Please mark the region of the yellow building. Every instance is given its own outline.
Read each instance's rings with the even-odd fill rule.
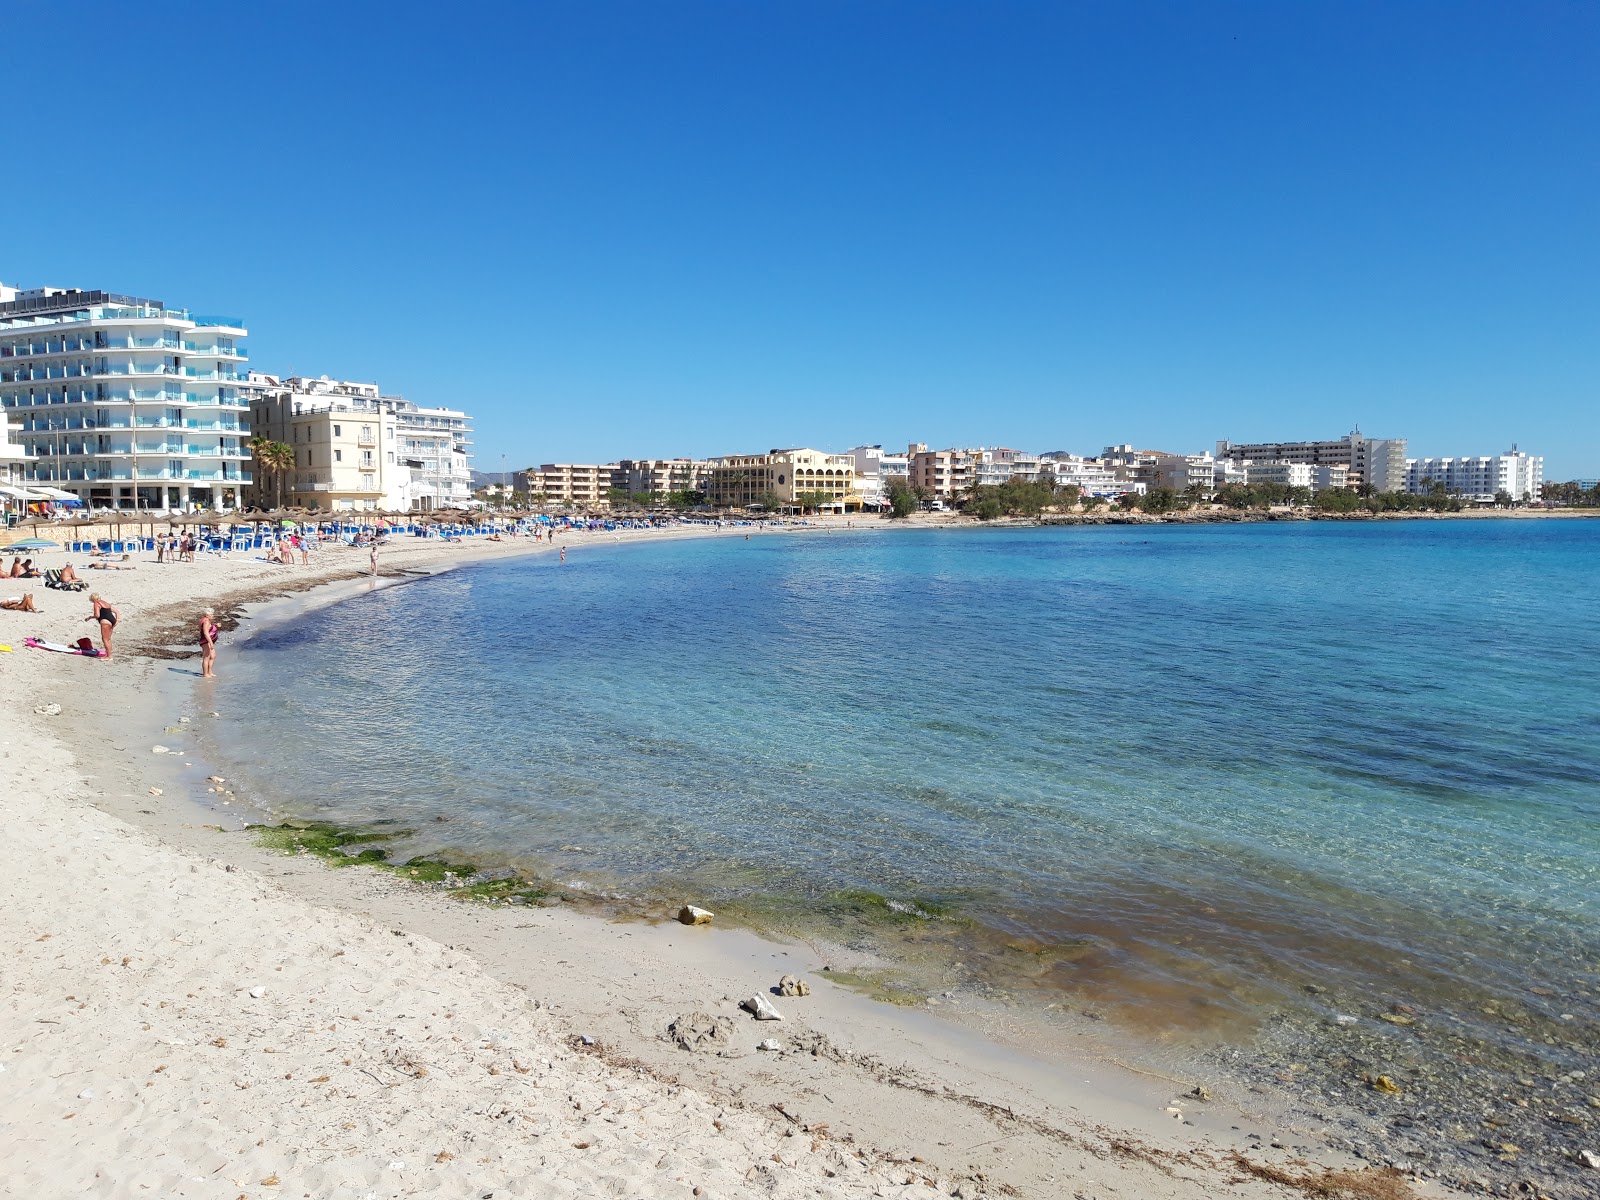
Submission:
[[[829,497],[820,507],[841,510],[860,507],[863,500],[855,478],[855,459],[850,455],[833,455],[806,448],[774,449],[765,454],[728,456],[712,461],[706,485],[708,503],[724,507],[748,507],[774,497],[782,505],[795,508],[801,495]]]

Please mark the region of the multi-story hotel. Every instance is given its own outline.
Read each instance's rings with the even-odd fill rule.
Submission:
[[[370,403],[381,398],[376,384],[292,377],[284,381],[270,375],[252,373],[252,380],[262,386],[252,398],[252,425],[255,435],[290,446],[294,457],[293,466],[280,472],[263,463],[255,464],[255,482],[247,494],[250,505],[266,509],[278,503],[317,510],[361,510],[408,511],[412,506],[411,469],[397,460],[397,420],[394,414]]]
[[[1447,492],[1480,503],[1492,503],[1498,494],[1509,495],[1514,502],[1533,502],[1541,499],[1543,479],[1543,456],[1531,456],[1514,447],[1506,453],[1492,456],[1429,457],[1408,460],[1406,491],[1424,495],[1441,483]]]
[[[711,467],[710,462],[685,458],[640,460],[624,459],[613,465],[610,487],[630,494],[664,498],[678,492],[704,492]]]
[[[1217,442],[1216,458],[1251,461],[1278,461],[1308,463],[1321,466],[1341,465],[1347,468],[1350,486],[1370,485],[1376,492],[1400,492],[1406,488],[1406,438],[1381,439],[1367,438],[1358,429],[1340,439],[1324,441],[1234,444],[1224,439]]]
[[[470,418],[460,410],[424,407],[398,396],[383,394],[377,384],[317,378],[251,375],[262,395],[254,410],[259,434],[292,447],[296,463],[284,479],[284,503],[308,508],[407,511],[466,506],[472,497]],[[275,501],[278,481],[260,469],[252,501],[266,507]]]
[[[1330,464],[1326,465],[1278,460],[1243,461],[1246,483],[1251,484],[1273,483],[1289,487],[1301,487],[1316,491],[1345,488],[1348,484],[1349,469],[1343,464]]]
[[[239,507],[250,476],[245,326],[240,318],[195,315],[160,301],[105,292],[41,288],[24,291],[0,285],[0,407],[20,428],[25,482],[52,486],[77,496],[87,508],[157,511]]]
[[[712,461],[706,488],[708,503],[722,507],[747,507],[774,496],[781,505],[794,506],[801,495],[827,496],[822,506],[843,509],[862,507],[863,499],[855,483],[855,459],[849,454],[828,454],[807,448],[773,449],[764,454],[727,456]]]
[[[530,490],[535,499],[541,502],[594,508],[608,504],[613,474],[617,464],[561,464],[549,463],[528,472]]]

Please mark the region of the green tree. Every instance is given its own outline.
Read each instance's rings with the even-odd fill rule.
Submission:
[[[273,478],[275,483],[275,509],[283,508],[283,488],[284,478],[296,465],[295,451],[292,446],[258,435],[251,438],[248,444],[257,467],[263,475]]]
[[[836,498],[832,492],[819,490],[811,490],[797,493],[794,503],[804,512],[812,512],[835,502]]]
[[[908,482],[897,477],[891,477],[886,482],[885,487],[892,517],[903,519],[920,509],[920,499],[917,493]]]

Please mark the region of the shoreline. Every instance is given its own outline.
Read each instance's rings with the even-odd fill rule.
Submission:
[[[956,1037],[952,1023],[868,1000],[844,988],[822,987],[805,947],[776,943],[739,930],[620,924],[560,907],[505,911],[455,904],[369,872],[335,871],[300,857],[286,858],[198,825],[170,786],[153,802],[145,788],[154,764],[176,775],[179,756],[152,757],[137,738],[128,738],[121,757],[89,765],[103,776],[81,798],[156,834],[161,846],[258,882],[265,877],[302,912],[358,913],[460,951],[494,987],[530,992],[554,1013],[567,1040],[586,1032],[598,1045],[582,1048],[648,1080],[688,1075],[696,1092],[749,1113],[785,1112],[767,1132],[780,1136],[798,1125],[829,1124],[832,1138],[847,1129],[854,1144],[887,1147],[905,1161],[914,1155],[942,1184],[973,1195],[1014,1188],[1024,1195],[1048,1195],[1069,1174],[1079,1187],[1114,1186],[1153,1196],[1215,1195],[1226,1179],[1246,1174],[1231,1155],[1252,1146],[1247,1131],[1301,1144],[1310,1132],[1271,1126],[1260,1112],[1229,1115],[1225,1102],[1171,1104],[1178,1096],[1167,1082],[1142,1086],[1130,1072],[1074,1069],[1070,1088],[1060,1070],[969,1034]],[[299,582],[289,602],[304,611],[371,588],[365,577],[272,567],[229,582],[206,602],[249,600]],[[791,1019],[778,1024],[776,1037],[810,1043],[774,1056],[752,1053],[756,1028],[733,1007],[741,994],[799,972],[816,987],[810,998],[774,1001]],[[662,1042],[664,1019],[698,1010],[733,1021],[741,1053],[726,1058],[685,1052]],[[442,568],[548,548],[509,544],[481,554],[424,544],[402,558]],[[124,632],[162,640],[179,610],[193,613],[202,600],[185,596],[137,617]],[[168,669],[179,685],[145,715],[164,724],[172,702],[205,708],[198,686]],[[114,665],[34,654],[84,671],[120,669],[127,641]],[[1279,1170],[1303,1155],[1287,1146],[1257,1157]],[[99,688],[104,710],[127,709],[126,688]],[[1256,1178],[1231,1195],[1283,1195],[1278,1185]],[[668,536],[716,536],[719,531],[698,529],[620,538],[637,542]],[[615,544],[611,535],[573,535],[567,545]],[[58,776],[81,766],[56,743]],[[33,717],[40,742],[55,742],[50,718]],[[141,660],[147,685],[166,656]],[[148,567],[175,580],[192,567]],[[1318,1166],[1289,1167],[1288,1174],[1317,1178]],[[1309,1158],[1339,1165],[1355,1161],[1314,1152]],[[43,593],[52,609],[66,598]],[[1183,1125],[1165,1110],[1180,1107]],[[1223,1124],[1246,1124],[1236,1135]]]

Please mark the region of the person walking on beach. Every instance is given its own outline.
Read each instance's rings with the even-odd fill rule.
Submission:
[[[99,628],[105,657],[108,661],[112,656],[112,635],[119,616],[118,609],[106,602],[98,593],[91,593],[89,598],[93,612],[84,621],[97,621]]]
[[[199,630],[202,661],[202,678],[214,678],[214,670],[217,641],[220,630],[214,619],[214,610],[206,607],[201,616],[199,622]]]
[[[375,540],[371,544],[369,552],[370,576],[375,577],[378,571],[378,546]]]

